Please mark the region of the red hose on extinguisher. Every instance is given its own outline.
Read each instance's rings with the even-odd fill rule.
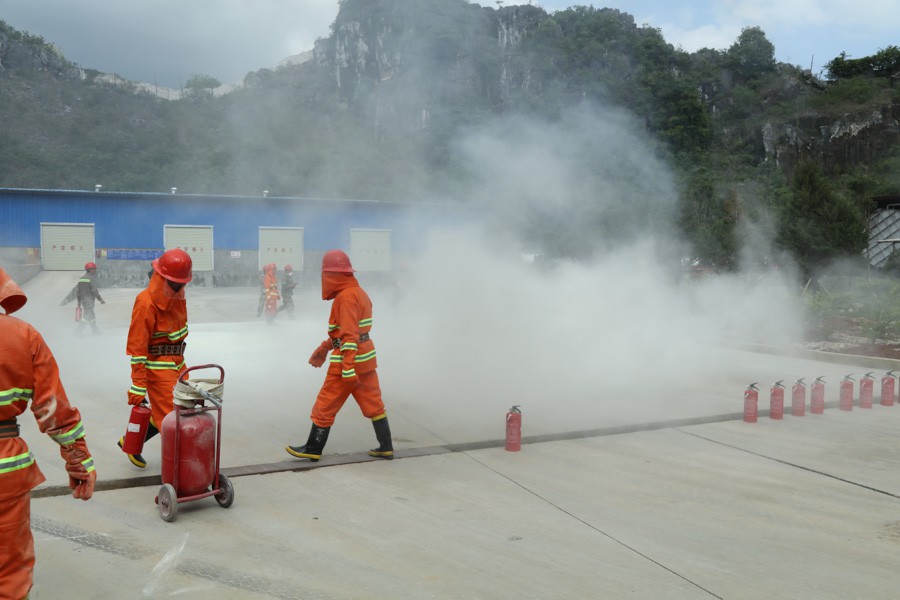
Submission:
[[[883,406],[894,406],[895,390],[895,381],[893,371],[887,371],[881,379],[881,397],[880,404]]]
[[[823,380],[824,376],[821,376],[816,378],[811,387],[810,408],[810,412],[813,414],[823,414],[825,406],[824,398],[825,390],[825,385]]]
[[[868,409],[872,408],[873,402],[873,392],[874,380],[871,376],[872,374],[870,371],[862,376],[859,382],[859,408]]]
[[[744,393],[744,404],[743,421],[747,423],[757,423],[758,405],[758,392],[757,383],[755,382],[750,384]]]
[[[846,411],[853,411],[853,383],[854,379],[851,377],[852,373],[844,377],[840,384],[839,393],[839,410]]]
[[[521,429],[522,415],[518,405],[513,405],[506,415],[506,437],[505,450],[517,452],[521,450]]]
[[[783,418],[784,398],[784,389],[783,380],[776,381],[770,390],[770,405],[769,418],[775,420],[780,420]]]
[[[792,389],[792,397],[791,412],[792,416],[805,416],[806,407],[805,402],[806,389],[803,377],[794,382]]]

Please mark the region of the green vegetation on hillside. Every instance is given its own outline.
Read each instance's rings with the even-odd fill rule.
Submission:
[[[318,61],[248,74],[243,88],[218,98],[212,93],[219,81],[198,73],[189,78],[181,100],[164,100],[72,65],[41,38],[18,32],[0,20],[0,46],[8,49],[0,79],[0,121],[5,124],[0,146],[0,187],[91,189],[98,182],[105,191],[164,191],[174,186],[187,193],[260,194],[387,199],[455,198],[463,168],[455,145],[461,131],[481,128],[501,116],[522,114],[550,120],[585,102],[627,110],[642,127],[654,157],[672,167],[679,194],[678,226],[693,242],[696,258],[722,269],[739,267],[741,242],[748,224],[762,228],[810,274],[836,258],[858,256],[865,243],[865,220],[872,196],[900,194],[900,138],[889,122],[897,119],[899,50],[894,45],[862,60],[838,56],[828,64],[829,81],[823,82],[796,67],[775,62],[775,49],[758,26],[745,28],[730,47],[687,53],[668,44],[659,30],[635,24],[633,16],[617,10],[578,6],[549,15],[536,6],[481,8],[461,0],[343,0],[330,37],[320,41]],[[353,35],[367,36],[371,54],[363,60],[337,62],[335,52]],[[821,134],[842,123],[848,132],[861,122],[875,123],[862,138]],[[497,44],[501,23],[520,26],[518,43]]]

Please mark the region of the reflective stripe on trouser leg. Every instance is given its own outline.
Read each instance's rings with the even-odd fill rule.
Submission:
[[[0,597],[9,598],[25,598],[32,586],[33,572],[35,560],[33,537],[30,526],[30,502],[31,496],[30,492],[23,495],[0,501]]]

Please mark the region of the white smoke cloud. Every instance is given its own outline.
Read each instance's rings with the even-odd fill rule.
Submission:
[[[447,418],[463,420],[521,403],[544,424],[576,430],[590,414],[609,424],[617,423],[617,406],[628,405],[631,419],[637,405],[658,406],[667,388],[689,389],[713,373],[730,369],[722,346],[749,341],[799,340],[800,314],[797,285],[783,272],[712,275],[697,281],[681,271],[676,249],[687,247],[676,239],[673,209],[677,196],[672,175],[629,119],[615,112],[581,107],[554,123],[516,120],[472,131],[457,147],[467,158],[471,172],[469,193],[493,210],[482,228],[434,234],[427,249],[412,261],[410,288],[401,306],[379,322],[379,351],[403,362],[385,367],[382,378],[404,410],[415,412],[417,406],[444,405]],[[553,228],[562,223],[567,229],[547,233],[575,239],[598,252],[542,264],[523,260],[521,251],[530,244],[502,226],[513,222]],[[614,207],[614,223],[620,224],[613,242],[598,243],[595,214],[603,214]],[[760,229],[743,237],[759,247],[745,249],[747,257],[770,256],[772,246]]]

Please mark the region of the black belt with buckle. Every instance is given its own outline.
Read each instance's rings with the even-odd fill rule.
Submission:
[[[155,355],[159,356],[166,355],[183,355],[187,343],[181,343],[179,344],[162,344],[149,346],[148,351],[149,355]]]
[[[361,343],[365,342],[370,341],[370,337],[369,333],[364,333],[359,335],[358,342]],[[332,347],[336,350],[340,349],[341,344],[338,338],[332,338],[331,343]]]
[[[19,437],[20,427],[14,417],[13,419],[0,421],[0,439]]]

